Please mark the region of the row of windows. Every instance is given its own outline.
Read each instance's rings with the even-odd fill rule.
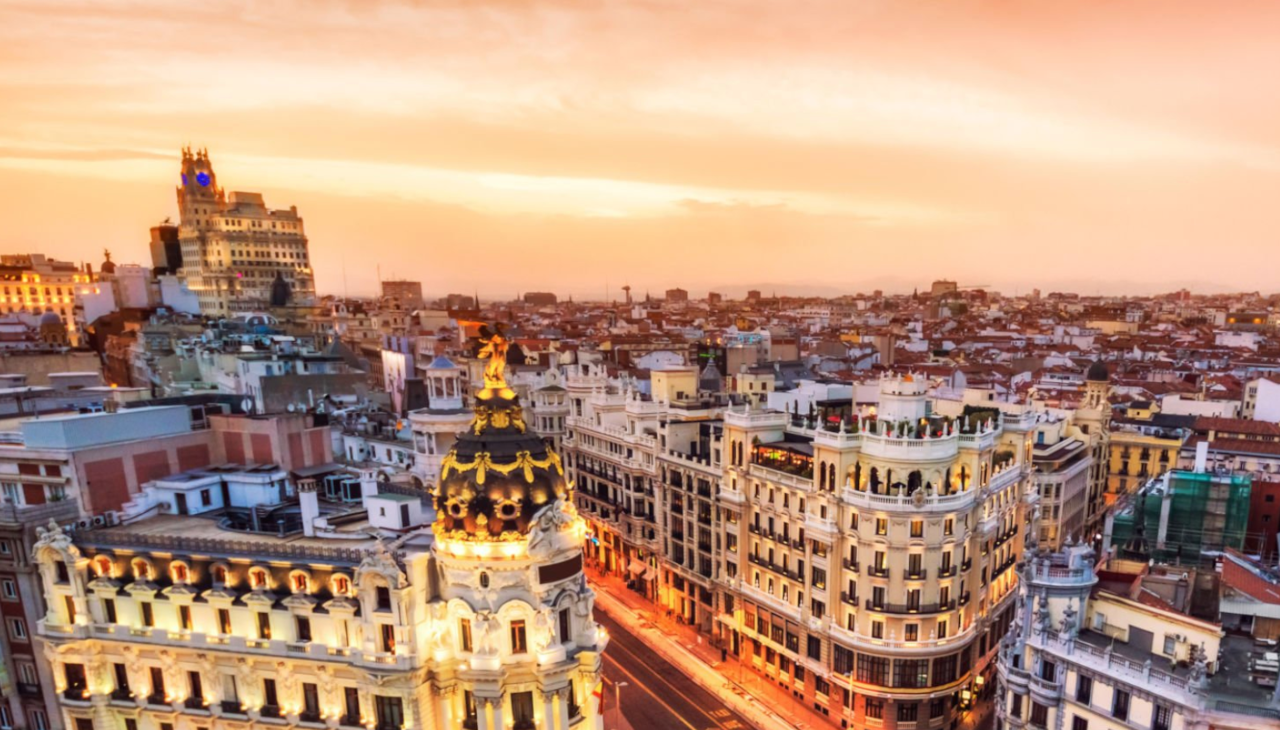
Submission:
[[[256,590],[274,590],[274,579],[267,569],[255,566],[248,569],[246,576],[250,588]],[[100,555],[92,560],[95,576],[102,578],[121,578],[121,569],[110,556]],[[226,564],[218,563],[211,566],[211,576],[215,585],[236,586],[239,577],[236,571]],[[315,589],[311,575],[306,571],[294,569],[289,575],[289,589],[296,593],[308,593]],[[145,582],[155,577],[155,569],[150,560],[136,556],[129,564],[133,579]],[[176,584],[187,584],[193,581],[192,569],[183,561],[172,561],[169,565],[169,579]],[[330,577],[329,588],[335,595],[352,595],[352,585],[350,577],[342,574],[336,574]],[[66,563],[60,561],[55,564],[58,582],[65,583],[69,580]],[[204,506],[210,506],[211,496],[205,489],[201,498]],[[379,591],[386,591],[386,587],[379,587]]]

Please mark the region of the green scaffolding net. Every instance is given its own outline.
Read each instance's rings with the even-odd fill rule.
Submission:
[[[1200,564],[1204,553],[1221,551],[1227,547],[1248,551],[1257,548],[1246,543],[1251,485],[1249,476],[1211,473],[1172,472],[1166,483],[1163,479],[1147,486],[1116,514],[1113,521],[1112,544],[1121,556],[1138,559],[1153,559],[1161,563]]]

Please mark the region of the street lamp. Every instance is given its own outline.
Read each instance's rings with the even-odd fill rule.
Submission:
[[[621,712],[620,697],[621,688],[628,685],[628,682],[623,681],[621,682],[615,682],[615,728],[620,727],[620,720],[622,716]]]

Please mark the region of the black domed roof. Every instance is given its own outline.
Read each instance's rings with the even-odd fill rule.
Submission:
[[[1105,363],[1100,359],[1093,362],[1087,371],[1086,375],[1087,381],[1100,382],[1105,382],[1109,381],[1109,371]]]
[[[437,517],[434,529],[438,535],[462,540],[515,540],[527,535],[536,513],[559,498],[568,498],[568,486],[558,454],[540,437],[526,426],[518,397],[506,384],[503,376],[507,346],[501,334],[482,330],[486,347],[482,352],[490,358],[485,374],[485,388],[477,394],[473,420],[442,460],[440,479],[434,494]]]
[[[475,540],[513,539],[527,534],[535,513],[566,494],[568,489],[559,456],[537,434],[530,431],[524,423],[522,409],[515,394],[507,390],[508,398],[496,393],[489,399],[478,401],[473,421],[443,460],[440,479],[435,495],[438,531],[450,537]]]

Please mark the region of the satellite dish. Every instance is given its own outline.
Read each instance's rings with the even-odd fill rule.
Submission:
[[[253,409],[254,403],[253,399],[249,397],[245,397],[241,403],[242,409],[247,412],[251,412]]]
[[[287,411],[290,413],[294,413],[297,409],[295,404],[291,403],[287,405]]]

